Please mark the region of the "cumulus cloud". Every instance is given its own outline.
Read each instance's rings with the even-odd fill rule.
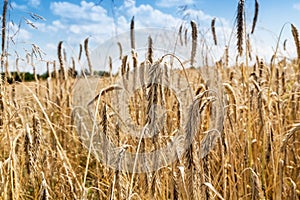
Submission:
[[[26,11],[24,10],[28,10],[28,6],[35,8],[38,8],[39,7],[41,2],[39,1],[41,0],[28,0],[26,5],[16,3],[15,1],[12,1],[10,4],[13,9],[21,10]]]
[[[110,20],[110,17],[108,17],[107,12],[103,7],[99,6],[97,6],[92,2],[81,1],[79,5],[68,2],[52,2],[50,6],[51,11],[56,15],[64,19],[66,19],[70,21],[81,20],[87,21],[91,23],[93,22],[97,22]]]
[[[100,5],[82,0],[81,2],[76,3],[64,1],[59,1],[50,3],[50,10],[54,16],[56,16],[54,20],[35,22],[35,24],[41,34],[40,38],[47,38],[47,41],[41,41],[43,47],[48,57],[56,58],[56,46],[59,41],[64,41],[65,48],[66,47],[78,48],[79,44],[82,43],[85,38],[90,37],[89,47],[93,49],[110,38],[118,33],[128,32],[130,28],[130,21],[133,15],[135,18],[135,29],[148,28],[165,28],[176,31],[183,22],[181,18],[164,12],[153,6],[148,4],[136,4],[135,0],[125,0],[122,5],[114,8],[115,14],[113,17],[108,13],[109,11]],[[210,32],[208,31],[210,27],[210,21],[213,17],[200,10],[186,9],[183,14],[190,16],[187,20],[186,27],[189,28],[189,20],[194,20],[200,23],[202,25],[198,29],[205,29],[206,34],[204,39],[212,41]],[[220,23],[216,23],[216,28],[219,39],[221,40],[221,36],[225,35],[223,31],[227,28],[226,20],[222,20],[222,30]],[[192,0],[183,0],[184,3],[192,3]],[[163,0],[159,2],[167,2],[169,1]],[[46,36],[42,36],[42,34],[47,34]]]
[[[131,7],[135,7],[135,0],[124,0],[124,2],[123,6],[126,8]]]
[[[124,4],[124,6],[122,6],[118,9],[119,13],[122,13],[129,18],[133,16],[135,16],[136,23],[137,27],[141,28],[148,27],[172,27],[178,25],[178,24],[181,20],[169,14],[164,13],[161,11],[152,7],[152,6],[143,4],[137,7],[133,4],[129,5]]]
[[[100,5],[96,5],[95,3],[83,1],[77,4],[69,2],[52,2],[50,6],[51,12],[59,18],[47,27],[53,31],[61,31],[67,33],[69,38],[71,37],[77,38],[80,36],[93,36],[98,42],[105,39],[114,34],[117,29],[118,34],[129,30],[130,19],[134,16],[135,18],[135,24],[136,28],[154,27],[161,28],[178,28],[182,22],[181,18],[163,12],[148,4],[141,4],[137,6],[135,0],[125,0],[121,6],[115,8],[115,14],[114,18],[108,14],[108,11]],[[212,19],[212,16],[206,14],[200,10],[188,9],[184,11],[184,15],[189,15],[189,19],[200,20],[208,22]],[[192,0],[185,0],[184,3],[192,3]]]
[[[28,3],[29,5],[36,8],[37,7],[40,5],[40,0],[29,0]]]
[[[54,20],[50,26],[49,25],[49,29],[50,29],[55,32],[58,32],[56,31],[67,29],[67,25],[65,25],[59,20]]]
[[[201,10],[189,9],[185,9],[187,10],[184,10],[182,14],[184,15],[182,16],[187,16],[191,19],[196,20],[196,18],[199,22],[199,20],[203,22],[204,22],[208,21],[210,24],[210,20],[214,19],[212,18],[214,17],[205,13]]]
[[[117,29],[118,34],[129,30],[129,26],[132,16],[135,16],[135,20],[136,28],[153,27],[174,27],[180,23],[180,19],[164,13],[156,9],[149,5],[143,5],[136,6],[135,1],[133,0],[125,0],[123,4],[120,7],[116,8],[116,13],[115,18],[109,15],[106,9],[92,2],[82,1],[78,4],[67,2],[52,2],[50,8],[54,15],[58,16],[58,19],[48,25],[48,29],[55,32],[61,31],[65,33],[70,41],[79,43],[78,39],[82,39],[88,36],[91,36],[95,42],[103,42],[114,34]]]
[[[24,5],[20,5],[15,2],[11,2],[11,6],[13,9],[22,10],[26,10],[27,8],[28,7]]]
[[[194,3],[194,0],[159,0],[156,4],[157,6],[164,7],[176,7],[182,5],[189,5]]]

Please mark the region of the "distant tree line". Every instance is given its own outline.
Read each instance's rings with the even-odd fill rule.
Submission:
[[[11,74],[8,76],[4,73],[5,72],[1,73],[2,77],[6,77],[7,82],[10,84],[14,82],[26,82],[35,81],[35,76],[33,73],[27,72],[20,72],[14,71],[9,73]],[[79,74],[77,70],[75,70],[75,71],[70,68],[69,69],[67,72],[68,73],[68,77],[74,78],[83,76],[84,73],[86,76],[90,76],[90,74],[88,70],[81,71]],[[108,77],[109,75],[109,73],[105,71],[95,71],[92,73],[96,76],[104,77]],[[37,74],[36,76],[38,80],[45,80],[49,77],[49,73],[47,72],[46,72],[42,74]],[[52,71],[50,76],[53,78],[58,78],[63,75],[62,74],[61,70],[58,70],[56,74],[54,71]]]

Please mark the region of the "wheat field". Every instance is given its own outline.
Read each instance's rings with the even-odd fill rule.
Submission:
[[[187,68],[175,55],[166,55],[158,60],[153,57],[151,36],[148,41],[147,59],[141,62],[134,53],[120,56],[120,65],[117,73],[108,72],[108,76],[96,76],[82,75],[75,78],[69,72],[69,67],[62,56],[62,41],[58,46],[58,61],[52,64],[56,70],[45,80],[36,79],[32,82],[7,82],[9,72],[2,77],[0,88],[0,199],[187,199],[300,199],[300,47],[298,29],[291,24],[291,30],[298,54],[297,58],[280,57],[275,53],[270,62],[265,62],[257,55],[253,65],[248,64],[249,50],[244,28],[244,1],[239,1],[237,16],[237,46],[238,56],[245,55],[245,62],[238,62],[231,66],[228,62],[228,49],[224,51],[224,56],[212,66],[194,67],[198,39],[197,26],[193,21],[190,27],[192,46]],[[150,160],[144,160],[143,153],[157,152],[170,144],[170,162],[166,164],[167,155],[155,154]],[[211,24],[213,44],[218,45],[214,18]],[[124,163],[124,152],[133,153],[133,162]],[[90,106],[91,110],[75,112],[74,105]],[[132,48],[134,49],[134,18],[131,23]],[[89,95],[78,91],[93,91],[94,99],[84,99]],[[172,57],[179,68],[172,68],[167,58]],[[258,10],[257,5],[252,28],[254,33]],[[131,123],[120,120],[123,111]],[[109,149],[107,142],[113,143],[116,147],[114,151]],[[132,126],[142,131],[129,134]],[[80,84],[87,81],[91,83],[92,89]],[[93,75],[93,66],[89,62],[87,69]],[[149,135],[149,137],[137,137],[135,133]],[[129,91],[124,101],[122,90]],[[85,44],[87,58],[89,53],[86,39]],[[179,34],[184,32],[181,26]]]

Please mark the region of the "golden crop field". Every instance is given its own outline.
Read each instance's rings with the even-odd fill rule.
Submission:
[[[2,78],[0,89],[0,199],[178,199],[300,199],[300,46],[298,30],[291,24],[291,30],[298,53],[298,58],[279,57],[276,52],[270,62],[265,62],[257,55],[253,65],[248,64],[250,50],[244,31],[243,4],[239,3],[237,15],[237,45],[239,56],[245,55],[245,59],[229,67],[227,50],[221,59],[212,66],[197,67],[193,65],[197,49],[197,25],[192,21],[190,25],[192,47],[187,66],[175,55],[165,55],[159,59],[153,59],[151,36],[148,41],[147,60],[139,62],[135,53],[120,56],[120,65],[116,74],[108,71],[108,76],[96,76],[82,75],[75,78],[69,73],[69,68],[62,57],[62,42],[58,47],[58,61],[54,64],[56,69],[46,80],[36,79],[31,82],[18,82],[8,83],[9,71]],[[213,19],[211,30],[216,44],[217,39]],[[132,20],[131,33],[134,33],[134,21]]]

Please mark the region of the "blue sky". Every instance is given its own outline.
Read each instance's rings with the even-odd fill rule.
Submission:
[[[131,18],[134,14],[136,28],[143,28],[150,27],[178,29],[183,20],[195,20],[199,25],[199,29],[205,36],[209,43],[213,44],[209,30],[211,19],[217,17],[216,25],[217,35],[219,41],[219,46],[214,48],[216,60],[227,44],[234,49],[230,52],[235,56],[235,38],[229,39],[234,27],[237,4],[238,0],[148,0],[142,1],[126,0],[122,1],[114,0],[87,0],[83,1],[77,0],[55,0],[51,1],[43,0],[10,0],[9,18],[10,22],[10,35],[14,35],[20,24],[20,30],[9,43],[9,47],[11,54],[11,61],[16,57],[15,50],[20,57],[24,57],[25,52],[31,52],[32,44],[36,45],[44,52],[43,59],[48,60],[52,60],[56,59],[56,55],[57,45],[60,40],[64,41],[64,45],[69,55],[76,57],[79,45],[85,38],[90,37],[90,45],[92,50],[111,37],[117,34],[128,31]],[[277,38],[283,25],[288,22],[292,23],[298,28],[300,28],[300,0],[259,0],[260,7],[258,21],[256,31],[251,37],[252,47],[253,53],[267,60],[271,57],[277,42]],[[287,25],[283,33],[281,44],[286,39],[288,39],[286,52],[282,52],[283,55],[295,56],[295,50],[289,24]],[[254,0],[246,0],[246,16],[248,33],[250,30],[254,9]],[[43,17],[45,20],[35,20],[30,17],[30,13],[35,13]],[[186,6],[184,12],[179,6]],[[34,27],[29,24],[33,23]]]

